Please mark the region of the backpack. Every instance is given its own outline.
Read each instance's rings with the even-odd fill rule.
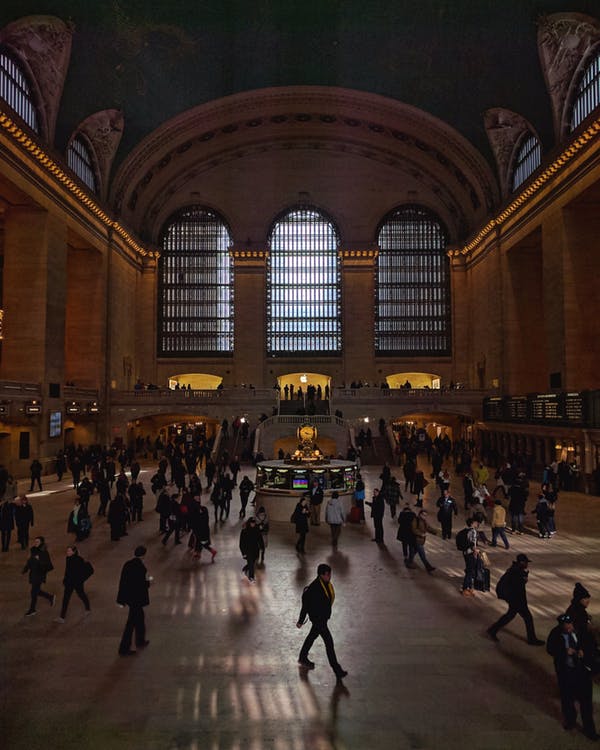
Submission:
[[[456,535],[455,540],[457,549],[463,552],[467,551],[471,547],[468,536],[469,529],[470,528],[466,527],[460,531]]]
[[[498,598],[504,600],[508,601],[510,593],[510,588],[509,571],[507,570],[499,579],[496,585],[496,593]]]

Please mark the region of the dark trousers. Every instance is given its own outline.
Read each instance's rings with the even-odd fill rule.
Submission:
[[[411,550],[410,542],[407,540],[402,539],[404,540],[401,540],[403,552],[403,556],[405,560],[409,557]]]
[[[246,511],[246,507],[248,502],[249,496],[249,494],[240,494],[241,505],[240,516],[241,517],[245,517]]]
[[[557,674],[563,718],[566,726],[575,726],[577,713],[575,703],[579,702],[581,716],[584,732],[593,736],[596,731],[593,716],[593,707],[592,703],[593,687],[591,674],[578,665],[574,668],[566,668]]]
[[[298,540],[296,544],[296,550],[299,552],[304,553],[305,549],[306,531],[302,531],[298,533]]]
[[[39,491],[42,491],[42,487],[41,480],[40,476],[35,475],[37,476],[32,476],[31,479],[30,492],[33,492],[35,483],[37,482],[39,489]]]
[[[300,663],[308,659],[309,652],[316,638],[320,636],[325,644],[326,652],[329,663],[336,675],[340,673],[342,669],[337,659],[334,647],[333,639],[326,622],[313,622],[310,630],[302,646],[299,657]]]
[[[133,522],[138,521],[142,521],[142,512],[143,506],[137,506],[133,507],[132,505],[131,514],[131,521]]]
[[[17,525],[17,532],[18,540],[23,550],[27,548],[29,543],[29,523],[23,525]]]
[[[136,645],[139,647],[144,643],[146,634],[145,623],[144,610],[142,606],[135,606],[131,605],[129,608],[129,613],[119,648],[119,653],[123,653],[129,651],[131,647],[133,633],[135,632]]]
[[[9,550],[11,534],[13,532],[10,530],[1,530],[1,541],[2,551],[5,552]]]
[[[342,526],[339,524],[330,524],[331,539],[333,547],[337,548],[340,535]]]
[[[513,619],[518,614],[522,617],[525,623],[528,641],[532,641],[536,640],[536,635],[532,615],[528,608],[526,603],[522,604],[513,604],[509,603],[509,608],[507,612],[496,621],[489,629],[489,632],[496,633]]]
[[[407,564],[412,565],[415,555],[418,554],[423,564],[427,570],[433,569],[427,558],[425,553],[425,549],[423,545],[415,544],[411,548]]]
[[[53,600],[53,595],[41,590],[42,582],[37,583],[32,583],[31,588],[31,599],[30,604],[29,611],[32,612],[36,610],[37,599],[39,595],[50,602],[54,601]]]
[[[69,602],[74,590],[83,603],[86,611],[90,611],[90,602],[84,590],[84,584],[81,583],[77,585],[71,585],[65,584],[60,617],[64,619],[67,611]]]
[[[452,535],[452,515],[448,518],[442,517],[441,523],[442,535],[442,539],[451,539]]]
[[[180,525],[178,521],[169,521],[169,525],[167,531],[163,537],[162,542],[163,545],[166,545],[169,538],[174,531],[175,535],[175,544],[180,544]]]
[[[373,519],[375,534],[375,540],[379,543],[383,543],[384,539],[383,522],[383,518],[374,517]]]
[[[255,577],[255,570],[256,558],[248,556],[246,559],[246,563],[243,569],[247,576],[249,580],[253,580]]]

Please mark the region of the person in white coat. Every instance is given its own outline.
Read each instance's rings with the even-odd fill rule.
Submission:
[[[345,521],[343,507],[337,491],[334,491],[327,503],[325,514],[325,518],[330,527],[332,544],[334,550],[337,550],[339,537],[341,532],[341,528]]]

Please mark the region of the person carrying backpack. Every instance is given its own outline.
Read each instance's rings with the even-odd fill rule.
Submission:
[[[519,553],[510,567],[499,580],[496,587],[497,598],[507,600],[509,607],[508,611],[486,630],[488,634],[495,642],[499,640],[497,636],[498,631],[512,620],[518,613],[525,621],[528,645],[544,645],[544,641],[537,638],[532,616],[527,604],[526,587],[529,572],[528,567],[530,560],[524,553]]]
[[[465,564],[465,573],[461,590],[462,596],[475,596],[474,589],[474,585],[477,568],[477,557],[479,553],[477,546],[478,536],[478,530],[480,523],[477,518],[466,518],[466,527],[457,533],[455,540],[457,548],[462,552]]]

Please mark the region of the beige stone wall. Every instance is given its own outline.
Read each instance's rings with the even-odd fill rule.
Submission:
[[[133,389],[137,369],[136,356],[137,347],[135,322],[136,318],[136,293],[138,289],[139,270],[134,267],[130,261],[113,248],[111,254],[109,269],[110,279],[108,297],[108,332],[107,351],[109,359],[108,368],[108,383],[110,388],[123,389]]]

